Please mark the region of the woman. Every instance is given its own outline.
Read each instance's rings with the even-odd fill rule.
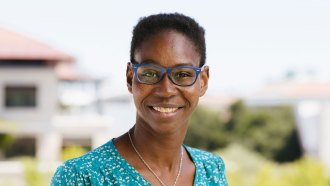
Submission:
[[[188,126],[189,120],[199,101],[199,97],[203,96],[208,87],[209,67],[204,65],[206,56],[205,47],[204,29],[197,24],[194,20],[181,14],[157,14],[141,19],[134,29],[131,44],[131,62],[127,64],[126,78],[128,90],[133,96],[137,111],[135,124],[133,128],[121,136],[112,140],[98,148],[78,158],[67,161],[59,167],[52,180],[52,185],[179,185],[227,185],[223,161],[220,157],[210,153],[182,145]]]

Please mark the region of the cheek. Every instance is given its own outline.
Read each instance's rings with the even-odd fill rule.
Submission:
[[[182,93],[186,96],[185,97],[190,104],[190,105],[194,110],[197,105],[199,100],[201,89],[199,83],[195,82],[197,83],[195,84],[194,85],[190,87],[186,87],[185,91]]]
[[[146,85],[141,84],[134,81],[132,84],[132,93],[136,107],[140,107],[143,105],[141,105],[148,95],[149,94],[149,90],[147,86],[146,88]]]
[[[139,95],[143,94],[143,90],[144,90],[143,84],[139,83],[136,78],[135,75],[132,81],[132,91],[134,98],[135,96],[139,97]]]
[[[199,99],[200,93],[201,95],[201,89],[202,91],[201,87],[201,83],[200,79],[197,79],[194,85],[190,87],[192,88],[191,89],[190,91],[192,96],[193,96],[197,99]]]
[[[136,101],[140,99],[141,99],[142,95],[143,95],[143,91],[142,91],[143,89],[138,84],[134,83],[133,82],[132,88],[132,92],[134,100]]]

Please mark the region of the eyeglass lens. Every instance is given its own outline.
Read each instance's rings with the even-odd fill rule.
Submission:
[[[142,83],[153,84],[159,82],[163,77],[166,72],[166,71],[160,68],[158,68],[154,66],[139,66],[137,70],[137,74],[139,81],[144,82]],[[194,83],[197,74],[195,70],[191,68],[183,67],[181,68],[175,68],[171,70],[170,74],[170,78],[173,82],[174,83],[180,85],[189,85],[193,83]]]

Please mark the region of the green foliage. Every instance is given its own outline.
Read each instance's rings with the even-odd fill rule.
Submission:
[[[69,147],[65,147],[62,152],[62,160],[65,161],[69,159],[75,158],[80,156],[86,153],[88,151],[82,147],[78,146],[67,146]]]
[[[7,134],[0,134],[0,149],[4,149],[8,147],[9,145],[13,143],[14,139],[15,138],[11,135]]]
[[[0,158],[2,158],[5,154],[5,152],[7,149],[15,140],[13,136],[9,134],[6,134],[0,133]],[[9,122],[1,118],[0,119],[0,128],[7,128],[8,126],[10,127],[12,123]]]
[[[247,108],[242,101],[234,103],[230,108],[231,114],[231,119],[228,121],[227,128],[232,134],[232,140],[241,143],[250,149],[258,152],[270,159],[280,162],[292,161],[300,157],[302,152],[299,143],[294,116],[294,115],[291,107],[287,106],[271,107]]]
[[[308,157],[305,157],[293,163],[283,164],[280,165],[272,163],[268,163],[265,165],[257,172],[255,180],[255,185],[258,186],[270,185],[271,186],[290,186],[294,185],[305,186],[328,186],[330,181],[325,172],[325,168],[318,162]]]
[[[224,122],[221,121],[218,113],[212,110],[202,107],[198,107],[192,116],[190,122],[189,126],[184,143],[191,146],[202,149],[210,150],[214,150],[224,146],[229,142],[228,132],[227,134],[225,130]]]
[[[3,186],[14,186],[14,184],[12,184],[12,180],[11,180],[8,178],[0,180],[0,185]]]
[[[254,177],[259,168],[263,165],[266,161],[261,155],[248,149],[241,144],[233,143],[220,151],[214,152],[220,155],[224,159],[226,167],[226,172],[229,185],[238,185],[236,186],[245,185],[253,185]]]
[[[229,120],[225,122],[220,117],[220,113],[217,112],[204,107],[198,107],[191,118],[185,141],[186,144],[195,147],[208,150],[215,150],[224,147],[234,142],[242,144],[249,149],[257,152],[269,159],[279,162],[285,162],[292,161],[299,158],[301,156],[302,152],[299,142],[293,111],[291,107],[287,106],[250,108],[245,106],[245,105],[241,100],[231,105],[229,109],[231,116]]]
[[[8,134],[6,134],[0,133],[0,150],[2,150],[9,146],[14,141],[14,137],[12,135]],[[0,127],[3,126],[9,125],[8,124],[8,122],[0,118]]]
[[[226,164],[226,173],[229,185],[234,186],[242,186],[240,185],[249,186],[330,186],[330,175],[326,171],[325,167],[319,162],[307,156],[301,158],[293,162],[279,164],[265,159],[258,154],[248,149],[240,144],[233,144],[220,151],[216,152],[218,154],[222,156]]]
[[[41,186],[49,184],[50,180],[51,177],[49,173],[41,173],[38,169],[38,164],[36,160],[31,158],[23,158],[22,160],[24,167],[24,176],[26,183],[26,185],[31,186]]]

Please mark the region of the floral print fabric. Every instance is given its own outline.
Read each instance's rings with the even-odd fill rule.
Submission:
[[[108,185],[119,186],[152,186],[149,182],[142,177],[139,172],[126,161],[119,153],[111,140],[109,142],[78,158],[72,159],[67,161],[58,168],[52,179],[51,186],[71,186],[75,185],[82,186],[88,186],[93,185],[97,186],[101,185],[104,186]],[[194,185],[198,186],[202,185],[209,186],[217,185],[218,186],[228,186],[225,174],[225,166],[223,160],[218,156],[214,154],[193,148],[186,146],[184,146],[190,156],[195,164],[196,170],[194,181]]]

